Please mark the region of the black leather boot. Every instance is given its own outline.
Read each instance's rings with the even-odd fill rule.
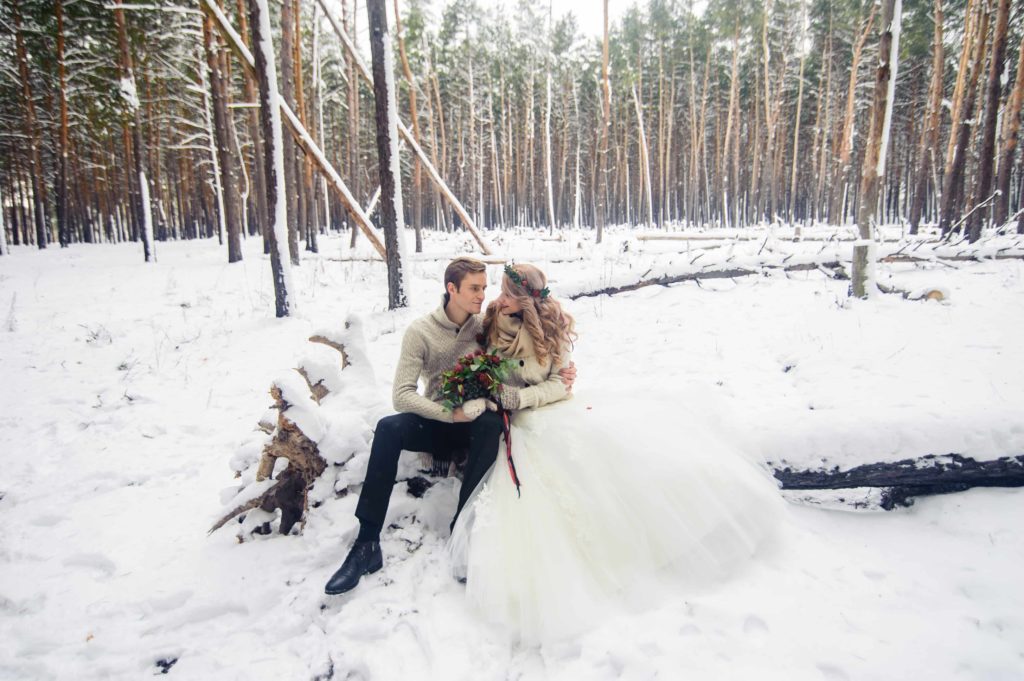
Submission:
[[[338,595],[349,591],[357,585],[360,579],[364,575],[373,573],[381,569],[383,562],[379,542],[375,541],[356,541],[353,546],[343,564],[332,576],[326,584],[325,593],[329,595]]]

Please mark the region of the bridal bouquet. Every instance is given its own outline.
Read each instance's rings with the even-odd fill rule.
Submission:
[[[499,385],[505,381],[512,365],[512,360],[499,358],[499,355],[486,353],[481,349],[459,359],[453,368],[441,374],[440,400],[446,409],[453,410],[469,400],[482,397],[486,398],[492,396],[497,390]]]

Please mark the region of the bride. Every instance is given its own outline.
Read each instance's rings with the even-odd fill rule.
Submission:
[[[530,264],[506,265],[501,294],[488,308],[484,320],[484,346],[513,361],[514,370],[495,397],[511,415],[511,427],[494,466],[474,492],[454,526],[448,547],[456,574],[465,578],[467,598],[478,613],[524,643],[538,643],[572,636],[616,613],[649,605],[675,591],[690,592],[722,578],[756,551],[776,527],[782,501],[770,480],[709,433],[691,426],[672,429],[682,434],[677,438],[651,432],[649,425],[679,422],[670,406],[630,401],[571,399],[557,371],[568,364],[575,335],[573,319],[550,294],[544,273]],[[508,441],[514,466],[505,462]]]

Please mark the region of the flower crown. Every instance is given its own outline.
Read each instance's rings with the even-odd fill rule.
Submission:
[[[546,287],[539,290],[533,289],[522,275],[509,264],[506,264],[504,268],[505,275],[518,285],[525,289],[528,295],[533,298],[544,299],[550,295],[550,290]]]

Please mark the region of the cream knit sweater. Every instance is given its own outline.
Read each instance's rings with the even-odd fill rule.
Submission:
[[[449,423],[453,421],[453,414],[436,401],[441,383],[441,373],[454,367],[457,359],[479,348],[477,337],[482,332],[480,315],[471,315],[461,327],[452,322],[448,317],[443,304],[429,314],[414,321],[405,332],[402,343],[402,347],[393,385],[393,406],[399,412],[414,413],[426,418]],[[420,377],[425,382],[425,396],[418,393],[417,388]]]

